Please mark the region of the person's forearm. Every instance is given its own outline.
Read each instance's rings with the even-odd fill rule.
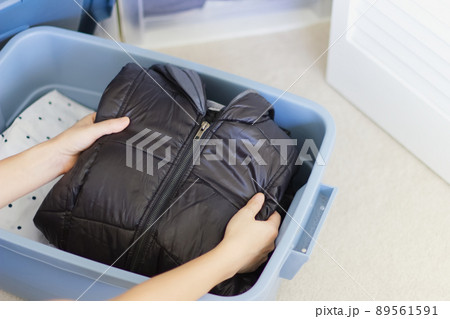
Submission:
[[[52,180],[62,173],[61,161],[57,155],[58,153],[51,141],[47,141],[31,148],[23,152],[0,161],[0,174],[1,178],[0,187],[0,208],[10,203],[24,195],[34,190]]]
[[[134,287],[128,291],[112,300],[192,300],[196,300],[210,291],[213,287],[237,273],[238,269],[238,261],[234,258],[226,258],[233,255],[233,252],[225,251],[229,248],[222,244],[220,244],[209,252],[179,267],[150,279],[143,283]]]

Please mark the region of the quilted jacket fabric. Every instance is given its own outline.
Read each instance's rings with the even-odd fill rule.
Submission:
[[[228,221],[258,191],[266,192],[266,202],[256,219],[266,220],[278,205],[273,199],[280,200],[295,170],[295,161],[298,154],[296,147],[289,146],[285,155],[275,146],[270,145],[269,140],[290,138],[273,122],[273,111],[267,101],[255,91],[245,91],[218,112],[209,111],[204,85],[196,72],[171,65],[155,65],[145,70],[135,64],[127,64],[106,88],[99,104],[96,121],[125,116],[130,117],[130,125],[122,132],[102,137],[81,154],[74,167],[53,187],[36,214],[34,222],[50,242],[60,249],[110,265],[148,276],[154,276],[178,266],[209,251],[221,241]],[[237,295],[250,289],[257,279],[261,269],[253,273],[237,275],[215,287],[211,293],[222,295]],[[245,144],[257,145],[258,140],[266,140],[257,151],[265,163],[260,163]],[[223,160],[217,160],[217,146],[212,141],[224,140]],[[196,144],[194,139],[203,140]]]

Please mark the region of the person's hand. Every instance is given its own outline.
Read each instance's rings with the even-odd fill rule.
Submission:
[[[54,138],[49,141],[53,144],[56,151],[56,153],[61,164],[61,173],[66,173],[72,168],[81,152],[89,147],[99,138],[104,135],[120,132],[126,128],[130,121],[128,117],[106,120],[98,123],[94,123],[96,113],[94,112],[86,116],[71,127]]]
[[[236,259],[239,274],[256,270],[261,264],[267,260],[269,254],[275,247],[274,242],[278,234],[278,230],[281,220],[281,216],[276,211],[271,215],[267,221],[260,221],[255,219],[256,214],[259,212],[264,202],[264,195],[261,193],[256,193],[244,207],[237,212],[229,222],[226,229],[224,238],[220,244],[228,253],[230,258]]]

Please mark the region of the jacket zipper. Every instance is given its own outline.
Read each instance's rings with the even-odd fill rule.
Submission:
[[[175,171],[173,171],[166,186],[159,199],[149,208],[146,220],[140,230],[137,238],[143,234],[152,226],[168,207],[169,201],[173,196],[175,191],[186,171],[191,165],[194,156],[198,150],[199,145],[195,143],[190,145],[183,150],[182,149],[181,160]],[[130,271],[138,271],[139,269],[141,259],[140,256],[147,251],[150,244],[150,240],[151,236],[147,235],[138,242],[131,257],[130,266]],[[204,119],[192,139],[195,140],[199,140],[207,130],[211,124]]]
[[[194,140],[197,140],[201,138],[205,132],[210,126],[211,124],[208,122],[204,120],[203,120],[201,125],[199,129],[194,137]]]

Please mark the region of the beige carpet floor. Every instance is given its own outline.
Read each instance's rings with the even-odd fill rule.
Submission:
[[[328,163],[323,183],[339,187],[339,192],[319,237],[311,258],[292,281],[282,281],[278,296],[278,300],[449,300],[450,293],[450,186],[441,179],[328,85],[325,80],[326,60],[325,55],[292,88],[290,92],[310,99],[324,106],[334,118],[337,128],[336,145],[331,159]],[[164,49],[159,51],[243,76],[285,90],[328,46],[329,24],[325,23],[287,32]],[[0,292],[0,299],[9,300],[15,297]]]

